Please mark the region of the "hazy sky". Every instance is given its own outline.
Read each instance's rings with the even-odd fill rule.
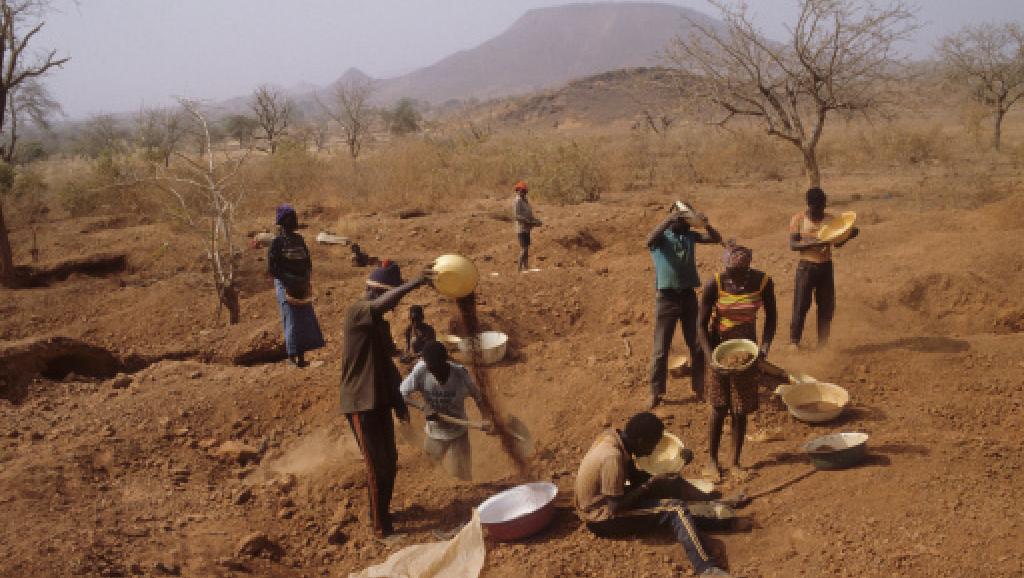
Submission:
[[[301,83],[328,84],[353,65],[376,77],[392,76],[430,64],[455,51],[470,48],[502,32],[529,8],[572,3],[558,0],[78,0],[57,0],[58,12],[51,14],[33,46],[56,49],[73,60],[46,80],[71,119],[101,112],[125,112],[144,106],[167,104],[173,95],[215,100],[247,94],[264,81],[287,87]],[[923,27],[912,49],[917,56],[928,56],[937,38],[971,21],[1024,21],[1024,0],[918,0]],[[796,0],[750,0],[767,35],[781,38],[785,23],[794,17]],[[668,0],[673,3],[715,14],[705,0]]]

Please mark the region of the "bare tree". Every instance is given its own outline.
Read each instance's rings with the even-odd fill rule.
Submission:
[[[38,78],[31,78],[9,91],[8,98],[8,107],[5,131],[7,136],[4,146],[4,160],[9,163],[14,162],[16,156],[20,125],[26,121],[30,122],[37,128],[48,131],[51,127],[51,121],[54,116],[63,114],[63,110],[60,104],[56,101]]]
[[[253,118],[245,115],[237,114],[233,114],[223,119],[223,127],[227,134],[238,141],[240,147],[251,148],[256,131],[259,127],[259,123]]]
[[[263,138],[268,141],[271,154],[276,152],[278,141],[282,135],[286,134],[294,112],[292,101],[267,85],[262,85],[254,91],[250,106],[254,113],[259,126],[263,133]]]
[[[364,81],[354,81],[338,84],[335,89],[332,103],[326,104],[316,95],[316,100],[327,115],[341,126],[342,132],[351,157],[353,161],[357,159],[370,130],[373,112],[369,102],[374,90],[374,85],[371,80]]]
[[[205,237],[218,299],[218,316],[222,305],[229,313],[229,323],[236,324],[240,317],[239,295],[236,281],[237,249],[235,242],[234,222],[235,212],[245,195],[244,188],[236,185],[235,178],[248,156],[248,151],[240,156],[223,155],[219,161],[215,154],[210,126],[198,103],[183,99],[178,100],[195,127],[195,131],[205,139],[204,153],[196,159],[181,153],[175,153],[183,162],[174,172],[157,168],[153,183],[169,193],[177,206],[176,214],[185,222]]]
[[[800,150],[808,183],[812,186],[819,186],[821,178],[816,152],[829,112],[867,112],[880,105],[887,83],[899,78],[900,65],[906,61],[897,51],[897,44],[916,29],[913,12],[904,0],[892,0],[883,7],[870,0],[799,0],[799,15],[785,42],[777,43],[767,39],[753,23],[746,3],[741,1],[709,0],[720,12],[724,26],[690,19],[687,34],[677,37],[669,50],[669,58],[682,71],[696,78],[696,96],[713,104],[725,114],[717,123],[723,125],[738,117],[758,118],[768,134],[789,142]]]
[[[53,50],[27,61],[30,54],[25,52],[32,40],[44,26],[43,15],[49,3],[44,0],[0,0],[0,132],[4,129],[11,92],[30,79],[38,78],[53,68],[60,67],[68,61],[68,57],[59,58]],[[0,192],[0,284],[12,285],[16,277],[12,252],[2,206],[2,192]],[[8,154],[4,146],[0,144],[0,158],[7,158]]]
[[[950,77],[955,81],[966,83],[974,99],[991,109],[993,125],[992,148],[999,151],[1001,143],[1001,124],[1006,113],[1024,94],[1024,29],[1017,23],[999,24],[985,24],[965,27],[958,32],[942,39],[939,46],[939,52],[947,66]]]
[[[189,120],[183,111],[178,109],[143,109],[136,118],[136,142],[149,160],[161,162],[165,167],[169,167],[171,158],[181,145],[182,141],[188,133]]]
[[[122,121],[110,114],[99,114],[93,116],[76,130],[75,134],[76,148],[82,154],[95,158],[105,153],[112,154],[122,154],[128,150],[129,130]]]

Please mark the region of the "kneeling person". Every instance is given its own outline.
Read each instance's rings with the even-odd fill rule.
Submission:
[[[632,416],[622,431],[608,429],[600,435],[582,460],[575,484],[576,505],[577,513],[591,531],[600,536],[612,536],[643,532],[659,526],[671,528],[693,566],[695,572],[702,576],[729,576],[711,560],[703,547],[694,522],[683,499],[688,492],[700,499],[708,498],[676,476],[650,475],[637,469],[632,456],[649,456],[663,435],[664,426],[658,417],[648,412]],[[665,482],[675,482],[675,499],[658,499],[658,486],[673,485]]]
[[[483,414],[481,395],[465,367],[450,361],[444,345],[436,341],[430,341],[422,348],[422,357],[399,387],[403,398],[411,405],[410,397],[415,392],[419,392],[426,403],[424,410],[427,414],[426,433],[424,448],[430,457],[440,462],[449,474],[462,480],[471,480],[471,452],[468,432],[465,426],[451,423],[440,419],[439,415],[449,416],[463,420],[467,419],[464,402],[467,396],[472,397]],[[484,420],[489,420],[490,416],[484,415]]]

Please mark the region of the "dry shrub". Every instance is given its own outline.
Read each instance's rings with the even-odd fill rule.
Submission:
[[[819,154],[823,165],[842,171],[853,169],[862,170],[883,167],[893,167],[927,165],[952,161],[958,152],[965,155],[967,151],[956,151],[950,136],[944,134],[943,126],[939,124],[890,123],[855,126],[836,124],[821,144]]]

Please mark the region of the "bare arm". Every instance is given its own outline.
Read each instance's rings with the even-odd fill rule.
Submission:
[[[414,279],[400,286],[390,290],[370,302],[370,306],[376,314],[382,314],[394,309],[405,295],[427,282],[428,279],[426,275],[421,274]]]
[[[791,233],[790,236],[789,246],[792,251],[799,251],[810,248],[829,244],[814,237],[804,240],[800,233]]]
[[[710,342],[709,327],[714,306],[717,302],[718,296],[718,288],[713,278],[712,280],[705,284],[700,303],[700,309],[698,321],[698,339],[701,347],[705,352],[705,354],[709,360],[712,352]]]
[[[773,280],[769,279],[763,291],[763,302],[765,310],[765,320],[761,343],[761,350],[767,356],[774,338],[777,327],[777,307]]]
[[[842,241],[836,243],[833,245],[837,248],[841,247],[851,240],[859,235],[859,230],[857,227],[853,227],[850,236],[846,239]]]
[[[680,217],[677,215],[671,215],[667,218],[651,231],[646,241],[647,249],[653,249],[658,243],[665,231],[677,221]]]
[[[721,234],[709,222],[706,216],[700,215],[705,224],[705,232],[698,232],[698,242],[706,244],[722,244],[723,240]]]

